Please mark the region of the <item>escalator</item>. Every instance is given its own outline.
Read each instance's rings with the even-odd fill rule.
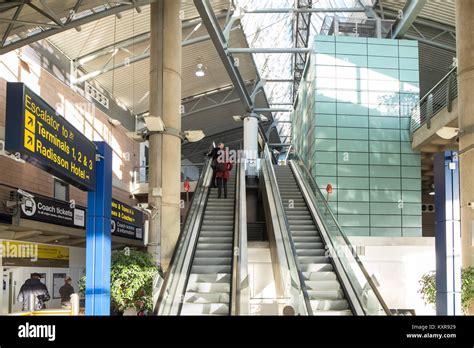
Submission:
[[[323,241],[293,174],[289,166],[279,166],[275,165],[274,169],[289,226],[289,232],[294,243],[297,258],[304,281],[303,285],[306,289],[313,315],[352,315],[352,313],[330,259],[327,254]]]
[[[378,290],[374,279],[368,273],[346,235],[344,234],[318,186],[302,161],[295,154],[293,160],[288,161],[288,165],[276,165],[268,145],[265,149],[262,167],[262,174],[264,182],[264,195],[266,196],[267,224],[271,225],[274,234],[275,256],[281,287],[284,291],[287,302],[297,315],[391,315],[389,310]]]
[[[167,273],[160,292],[155,309],[156,315],[235,315],[246,312],[241,310],[239,303],[241,293],[246,287],[241,285],[247,283],[246,263],[246,232],[245,213],[246,209],[245,194],[245,175],[244,168],[239,165],[234,166],[228,185],[228,193],[227,198],[217,198],[217,189],[210,187],[212,170],[208,161],[199,181],[183,228]]]
[[[228,183],[228,195],[226,199],[218,197],[217,189],[212,189],[209,195],[193,260],[181,311],[181,315],[196,315],[213,314],[230,315],[230,295],[232,263],[233,235],[234,235],[235,175],[232,175]]]

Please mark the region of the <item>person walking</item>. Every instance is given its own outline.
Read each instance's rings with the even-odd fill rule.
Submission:
[[[29,311],[31,307],[30,306],[31,295],[33,295],[34,302],[33,306],[34,310],[46,309],[45,302],[49,301],[50,297],[48,290],[45,284],[41,283],[41,275],[38,273],[32,273],[30,279],[26,280],[24,284],[21,287],[17,298],[18,302],[22,303],[22,311]]]
[[[59,293],[61,297],[61,306],[64,308],[71,308],[71,295],[74,294],[74,289],[72,285],[71,286],[72,281],[71,277],[67,276],[64,280],[64,285],[59,289]]]
[[[227,183],[230,178],[230,171],[232,170],[233,166],[234,165],[230,162],[228,161],[220,165],[217,169],[216,177],[217,181],[218,193],[218,198],[221,198],[222,194],[222,189],[224,189],[224,198],[227,198]]]
[[[210,153],[206,155],[211,158],[211,167],[213,171],[213,174],[211,182],[211,188],[216,188],[217,186],[216,182],[216,178],[218,163],[218,159],[224,149],[224,144],[220,142],[217,146],[212,149]]]

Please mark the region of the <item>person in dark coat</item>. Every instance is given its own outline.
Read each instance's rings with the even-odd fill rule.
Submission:
[[[46,309],[45,302],[49,301],[50,297],[48,290],[45,284],[41,283],[41,275],[37,273],[32,273],[30,279],[26,280],[20,289],[19,293],[17,298],[18,302],[22,303],[22,311],[30,311],[30,299],[32,293],[34,296],[34,310]]]
[[[210,153],[206,155],[211,158],[211,167],[213,170],[213,174],[211,184],[211,188],[216,188],[217,186],[216,181],[217,167],[218,159],[224,149],[224,144],[220,142],[217,146],[212,149]]]
[[[233,168],[233,164],[230,162],[226,162],[224,166],[224,170],[222,171],[217,171],[216,175],[218,191],[218,198],[221,198],[222,190],[223,187],[224,189],[224,198],[227,198],[227,183],[230,177],[230,172]]]
[[[59,293],[61,297],[61,304],[63,308],[71,308],[71,295],[74,294],[74,289],[72,285],[71,286],[72,281],[71,277],[67,276],[64,281],[66,283],[59,289]]]

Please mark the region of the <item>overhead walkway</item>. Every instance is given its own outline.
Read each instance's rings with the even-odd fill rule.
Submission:
[[[298,315],[390,315],[389,311],[372,279],[357,256],[356,251],[340,228],[325,199],[310,174],[302,163],[296,159],[283,166],[276,165],[267,146],[262,168],[265,189],[268,224],[272,226],[281,282],[284,290]]]
[[[414,150],[418,150],[424,152],[437,152],[441,151],[445,148],[451,148],[457,146],[455,137],[447,139],[445,135],[439,132],[444,127],[458,128],[458,114],[457,99],[458,95],[457,80],[457,68],[454,68],[441,80],[422,98],[417,106],[412,111],[411,131],[412,139],[412,146]]]
[[[170,269],[165,279],[156,309],[158,315],[228,315],[247,314],[240,307],[242,285],[246,280],[246,218],[245,175],[242,167],[237,165],[231,173],[231,179],[228,183],[228,197],[219,199],[217,195],[217,189],[209,187],[213,172],[208,161],[198,183],[188,215],[172,260]]]

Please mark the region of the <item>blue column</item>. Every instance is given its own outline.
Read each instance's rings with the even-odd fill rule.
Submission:
[[[97,152],[101,160],[96,162],[96,186],[94,191],[88,193],[87,223],[86,238],[86,315],[110,315],[110,280],[111,258],[111,210],[112,188],[112,149],[106,142],[96,142]]]
[[[437,315],[462,315],[461,306],[461,247],[460,224],[460,206],[459,165],[457,153],[452,151],[435,154],[435,196],[436,218],[436,236],[435,240],[436,250],[436,282],[437,292],[436,301]]]

